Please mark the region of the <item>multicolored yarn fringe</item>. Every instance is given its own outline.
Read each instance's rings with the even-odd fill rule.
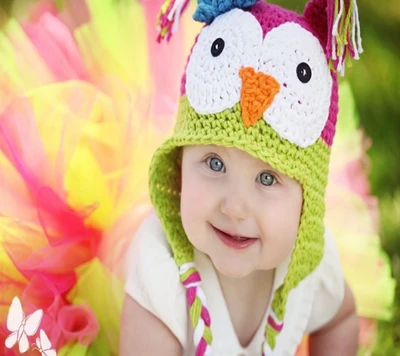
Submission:
[[[187,8],[190,0],[167,0],[163,5],[158,16],[157,27],[159,31],[159,34],[156,41],[161,42],[164,38],[168,41],[171,39],[172,35],[178,31],[179,27],[179,22],[182,15]]]
[[[330,60],[330,67],[336,69],[343,77],[345,69],[345,64],[351,65],[350,58],[359,59],[359,55],[363,52],[358,8],[356,0],[333,0],[328,2],[328,26],[331,35],[328,38],[327,49]]]
[[[211,355],[212,351],[211,347],[212,343],[212,335],[210,327],[211,323],[211,319],[208,311],[206,307],[206,298],[200,286],[201,284],[201,279],[199,274],[195,267],[194,263],[190,262],[182,265],[179,270],[180,276],[182,283],[187,290],[187,299],[190,310],[190,317],[194,331],[194,344],[196,348],[196,356]]]

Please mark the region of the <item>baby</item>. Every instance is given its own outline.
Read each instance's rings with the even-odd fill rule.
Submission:
[[[310,355],[356,355],[358,327],[353,296],[342,275],[338,253],[333,238],[324,225],[324,201],[330,151],[334,135],[338,108],[337,71],[343,71],[346,54],[356,58],[363,49],[351,31],[358,30],[357,8],[353,0],[350,7],[325,0],[311,0],[302,15],[257,0],[215,1],[200,0],[194,18],[206,23],[195,43],[182,81],[181,98],[175,132],[155,153],[150,168],[150,192],[154,211],[146,218],[133,241],[121,328],[121,355],[278,355],[294,355],[305,334],[309,333]],[[167,12],[179,6],[170,2]]]

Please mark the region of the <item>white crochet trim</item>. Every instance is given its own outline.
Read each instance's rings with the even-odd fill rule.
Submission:
[[[301,147],[305,148],[315,143],[320,136],[328,118],[331,100],[332,80],[324,52],[317,38],[299,25],[294,23],[286,23],[270,31],[264,39],[262,54],[260,60],[259,70],[275,78],[280,83],[280,91],[269,108],[264,112],[264,119],[280,136]],[[298,65],[303,62],[307,63],[310,67],[312,72],[311,80],[307,83],[303,83],[298,79],[296,70]]]
[[[240,68],[249,66],[256,68],[262,44],[262,30],[260,24],[253,15],[240,9],[234,9],[217,17],[211,25],[205,27],[201,32],[191,54],[186,71],[186,92],[190,105],[200,114],[216,113],[232,107],[240,101],[240,94],[242,83],[239,73]],[[226,44],[220,56],[213,57],[211,53],[212,44],[217,38],[222,38]]]

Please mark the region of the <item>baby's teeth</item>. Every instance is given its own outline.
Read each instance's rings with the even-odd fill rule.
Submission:
[[[232,238],[239,241],[246,240],[247,240],[247,238],[235,236],[232,236]]]

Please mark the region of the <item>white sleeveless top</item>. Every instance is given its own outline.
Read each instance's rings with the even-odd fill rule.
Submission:
[[[195,349],[193,341],[193,329],[189,318],[186,297],[186,291],[180,281],[178,268],[173,258],[161,224],[155,212],[153,210],[145,219],[133,240],[127,263],[128,273],[125,289],[127,294],[162,321],[178,339],[184,350],[184,356],[195,356]],[[284,321],[284,328],[277,338],[274,356],[293,356],[304,335],[320,328],[331,320],[339,310],[344,296],[344,279],[342,274],[338,252],[332,236],[326,229],[325,238],[325,253],[320,265],[289,294]],[[267,316],[269,308],[253,339],[247,347],[241,347],[233,327],[217,275],[210,259],[203,253],[195,251],[195,263],[202,279],[202,287],[207,299],[207,305],[211,318],[211,328],[213,335],[212,356],[260,356]],[[274,292],[282,285],[290,259],[290,257],[276,268],[273,288]]]

